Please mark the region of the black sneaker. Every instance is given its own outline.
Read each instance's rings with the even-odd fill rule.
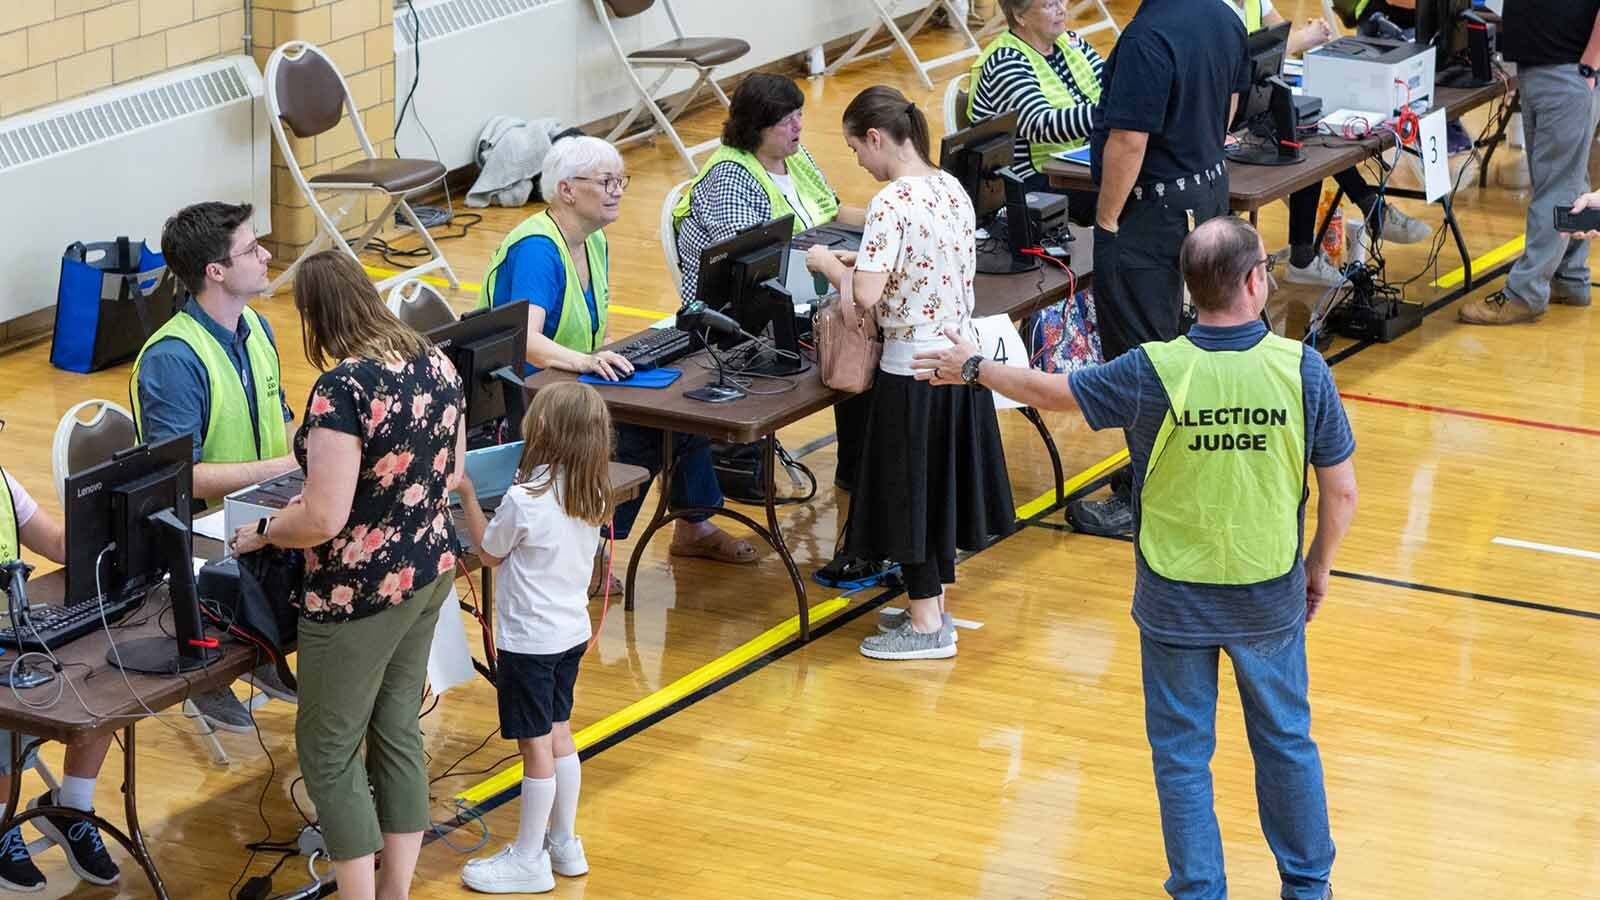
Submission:
[[[121,870],[112,860],[96,826],[85,820],[63,816],[44,815],[31,820],[39,831],[63,849],[70,868],[82,879],[96,885],[108,885],[118,881]],[[29,808],[59,805],[54,798],[54,792],[47,792],[31,802]]]
[[[1131,536],[1134,529],[1134,519],[1131,501],[1126,495],[1114,493],[1104,501],[1077,500],[1067,504],[1066,521],[1075,531],[1096,536],[1109,537]]]
[[[847,591],[854,591],[882,584],[887,584],[899,575],[899,565],[890,560],[866,560],[841,554],[813,574],[814,580],[825,586]]]
[[[0,836],[0,888],[18,892],[35,892],[43,890],[47,880],[32,861],[27,845],[21,834],[19,824]]]

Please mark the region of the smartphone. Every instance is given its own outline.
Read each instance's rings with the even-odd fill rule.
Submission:
[[[1589,208],[1574,214],[1569,207],[1559,206],[1554,211],[1555,226],[1557,231],[1565,233],[1574,233],[1600,230],[1600,208]]]

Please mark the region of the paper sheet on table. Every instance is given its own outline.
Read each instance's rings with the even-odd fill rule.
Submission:
[[[226,543],[225,524],[225,511],[221,506],[214,511],[193,519],[191,529],[193,534]]]
[[[440,611],[429,656],[427,674],[430,687],[434,694],[441,695],[449,689],[469,681],[476,677],[456,590],[453,586]]]
[[[972,319],[977,331],[980,350],[990,359],[1007,366],[1028,368],[1030,360],[1026,346],[1015,325],[1008,316],[1001,314]],[[993,404],[997,410],[1020,408],[1024,405],[995,391]]]

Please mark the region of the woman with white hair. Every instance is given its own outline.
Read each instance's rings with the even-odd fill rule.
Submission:
[[[618,219],[620,202],[628,182],[622,157],[610,143],[596,138],[579,136],[556,141],[544,160],[540,183],[548,208],[528,218],[508,234],[491,259],[479,301],[480,308],[529,300],[527,361],[531,366],[593,374],[612,381],[627,378],[633,369],[623,356],[599,348],[605,344],[609,290],[607,241],[603,229]],[[669,497],[671,508],[716,508],[723,502],[706,438],[674,434],[675,467]],[[747,541],[736,539],[697,514],[676,520],[670,553],[736,563],[754,562],[757,553]],[[617,461],[647,468],[654,475],[660,470],[662,431],[624,424],[617,427]],[[616,539],[626,539],[644,499],[642,495],[616,508],[612,524]],[[605,580],[606,561],[597,557],[591,594],[607,588],[620,594],[620,583]]]

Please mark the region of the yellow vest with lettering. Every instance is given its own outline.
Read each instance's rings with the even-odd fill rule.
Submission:
[[[1206,351],[1184,338],[1141,345],[1163,385],[1171,409],[1153,445],[1141,489],[1138,543],[1144,562],[1157,574],[1171,581],[1210,585],[1250,585],[1289,574],[1297,562],[1300,543],[1300,507],[1305,497],[1306,455],[1304,404],[1300,366],[1304,347],[1298,342],[1269,334],[1252,348],[1240,351]]]

